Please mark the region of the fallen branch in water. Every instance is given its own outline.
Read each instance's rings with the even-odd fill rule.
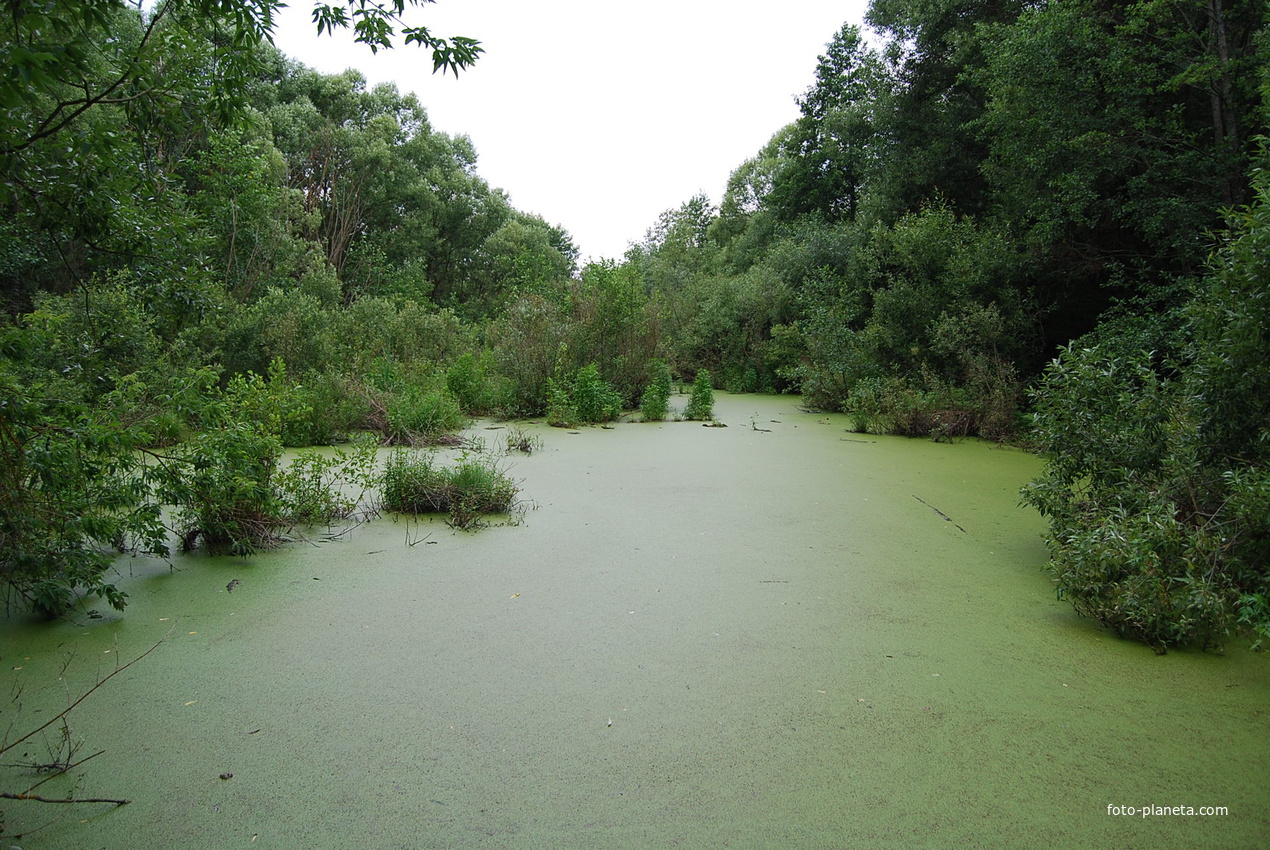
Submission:
[[[108,803],[118,807],[130,803],[128,799],[104,797],[46,797],[32,792],[55,777],[62,776],[105,751],[99,751],[78,761],[72,761],[78,746],[72,740],[65,718],[86,699],[113,678],[149,655],[167,639],[175,627],[174,623],[166,634],[147,650],[125,664],[119,665],[107,675],[101,678],[63,710],[38,727],[10,742],[0,744],[0,756],[8,752],[58,723],[62,724],[62,734],[65,756],[45,764],[36,763],[26,766],[32,769],[53,771],[50,775],[21,792],[0,791],[0,799],[68,804]],[[8,838],[16,838],[44,828],[46,824],[21,834],[4,834]],[[0,833],[5,829],[5,819],[0,815]]]
[[[101,679],[65,709],[37,728],[10,743],[0,746],[0,756],[18,745],[28,740],[64,718],[88,697],[115,676],[129,668],[150,654],[168,638],[175,624],[165,636],[158,641],[155,645],[127,663],[118,667],[109,674]]]
[[[953,522],[949,516],[937,508],[914,494],[913,497],[918,501],[932,510],[948,522]],[[963,527],[954,522],[953,524],[956,528],[964,533],[968,533]]]
[[[104,798],[48,798],[33,794],[21,793],[0,792],[0,798],[18,800],[25,800],[49,803],[109,803],[120,806],[130,803],[128,799]]]

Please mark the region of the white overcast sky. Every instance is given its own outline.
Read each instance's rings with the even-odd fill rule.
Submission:
[[[412,46],[373,54],[346,34],[316,37],[309,0],[292,0],[278,20],[274,43],[287,55],[326,74],[357,67],[372,84],[389,81],[419,97],[435,130],[471,137],[478,154],[477,172],[491,185],[505,190],[516,207],[567,229],[585,259],[619,258],[630,243],[641,239],[660,213],[703,191],[717,205],[731,171],[758,151],[776,131],[799,116],[795,100],[813,81],[817,58],[844,22],[862,25],[868,0],[641,0],[442,0],[410,13],[408,20],[428,26],[435,36],[473,36],[486,50],[474,67],[456,77],[431,73],[431,53]]]

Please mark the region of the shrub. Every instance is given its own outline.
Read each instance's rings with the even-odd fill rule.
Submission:
[[[222,395],[226,414],[237,421],[253,422],[259,425],[266,433],[281,437],[289,429],[312,415],[312,408],[308,407],[295,386],[288,380],[286,363],[278,356],[269,365],[267,378],[251,372],[231,377]]]
[[[492,356],[487,352],[483,352],[480,357],[469,353],[462,354],[448,369],[446,375],[446,387],[465,413],[475,416],[501,413],[509,407],[511,390],[509,380],[493,373]]]
[[[332,456],[310,451],[299,453],[286,468],[276,475],[274,482],[280,504],[280,515],[290,523],[304,525],[327,524],[352,517],[364,502],[366,494],[379,480],[376,445],[365,439],[351,451],[337,450]]]
[[[352,432],[361,427],[368,417],[368,409],[364,397],[360,397],[352,391],[348,380],[332,373],[312,373],[293,389],[306,413],[284,423],[280,436],[285,447],[298,447],[328,445],[347,440]]]
[[[547,378],[547,404],[546,419],[549,425],[557,427],[572,427],[578,422],[578,415],[573,403],[572,387],[567,380],[557,377]]]
[[[669,412],[669,400],[672,388],[672,378],[667,364],[661,358],[651,362],[649,369],[652,377],[641,398],[640,407],[642,416],[645,421],[660,421],[665,420]]]
[[[684,418],[688,420],[707,421],[713,419],[713,407],[714,401],[713,390],[710,373],[703,369],[698,372],[692,388],[690,399],[684,412]]]
[[[421,444],[440,442],[443,436],[461,428],[466,421],[457,401],[445,390],[435,386],[407,386],[387,400],[387,436],[392,443]]]
[[[363,423],[366,428],[381,433],[388,444],[422,445],[455,442],[449,435],[465,425],[466,421],[458,402],[445,386],[444,377],[436,373],[425,363],[407,367],[389,358],[380,358],[371,363],[372,367],[363,379],[350,381],[350,392],[359,398],[367,413]]]
[[[549,407],[550,381],[559,380],[562,367],[562,352],[567,334],[567,315],[560,304],[538,293],[521,295],[509,304],[505,314],[489,328],[498,369],[507,382],[508,413],[518,415],[537,415]]]
[[[944,383],[927,375],[924,388],[902,378],[894,377],[883,379],[868,378],[857,381],[847,400],[847,408],[853,422],[853,429],[859,432],[902,435],[911,437],[931,436],[938,440],[967,436],[975,432],[977,421],[976,413],[963,390]]]
[[[36,299],[36,311],[25,317],[25,324],[44,333],[45,344],[31,354],[42,366],[59,372],[66,378],[80,385],[87,398],[95,398],[112,389],[120,377],[143,369],[154,362],[159,352],[160,342],[153,330],[153,318],[132,289],[124,285],[95,281],[84,285],[76,294],[60,296],[41,294]]]
[[[383,499],[385,509],[403,513],[448,513],[451,526],[465,530],[480,526],[484,514],[509,512],[520,489],[489,460],[464,454],[453,467],[437,466],[432,455],[415,451],[398,450],[389,457],[384,470]]]
[[[177,530],[187,551],[200,543],[213,554],[247,555],[278,542],[278,528],[285,523],[281,505],[273,486],[273,474],[283,449],[279,439],[256,423],[230,421],[220,427],[211,429],[182,444],[174,452],[188,473],[169,483],[165,499],[177,507]]]
[[[564,377],[559,368],[555,377],[548,379],[547,396],[548,405],[547,416],[548,424],[558,427],[572,427],[576,425],[610,421],[617,418],[621,412],[622,398],[601,376],[595,364],[590,364],[578,370],[571,379]]]
[[[63,614],[80,594],[97,596],[116,609],[123,609],[127,596],[106,579],[108,569],[120,551],[131,547],[166,555],[166,535],[158,504],[149,497],[155,466],[147,464],[142,448],[150,442],[151,434],[141,423],[127,423],[107,407],[95,408],[63,397],[63,377],[45,374],[34,363],[53,343],[41,328],[0,328],[0,461],[0,582],[8,603],[25,605],[48,617]]]
[[[621,414],[622,398],[601,376],[597,367],[593,362],[579,370],[573,382],[573,404],[580,421],[586,423],[604,422],[614,420]]]

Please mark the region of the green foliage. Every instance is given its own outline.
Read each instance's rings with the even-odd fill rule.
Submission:
[[[815,83],[799,101],[802,115],[782,141],[786,156],[775,174],[766,201],[779,217],[789,220],[813,213],[829,221],[855,218],[876,130],[872,112],[885,85],[881,57],[864,43],[857,26],[844,25],[819,59]]]
[[[568,319],[570,365],[580,369],[593,362],[620,397],[620,406],[634,406],[643,388],[646,364],[656,355],[660,342],[658,303],[648,298],[637,269],[629,264],[621,265],[606,261],[588,264],[584,269],[581,282],[571,289]]]
[[[622,406],[622,397],[604,380],[595,364],[589,364],[577,372],[573,381],[572,399],[579,421],[588,424],[614,420],[620,415]]]
[[[165,501],[176,506],[176,528],[184,549],[191,550],[201,545],[213,554],[248,555],[277,544],[279,527],[286,523],[282,506],[275,489],[273,477],[283,450],[280,439],[254,423],[230,420],[181,444],[173,450],[174,457],[188,472],[170,484],[162,494]]]
[[[541,437],[530,433],[521,427],[513,426],[508,431],[505,438],[506,451],[510,454],[516,450],[528,455],[543,448],[543,441]]]
[[[270,363],[267,378],[251,372],[231,377],[223,394],[226,415],[236,421],[251,422],[264,433],[280,437],[290,425],[306,418],[312,413],[288,379],[286,363],[280,358],[276,358]]]
[[[509,512],[520,489],[490,459],[464,453],[453,466],[439,466],[433,455],[416,451],[397,450],[387,459],[383,479],[383,503],[387,510],[404,513],[447,513],[452,526],[465,530],[480,527],[485,514]]]
[[[444,388],[435,383],[431,385],[407,385],[391,396],[387,404],[387,435],[392,442],[412,444],[435,442],[445,435],[461,428],[466,421],[458,403]]]
[[[49,344],[33,354],[43,367],[57,371],[80,387],[86,399],[94,399],[113,389],[122,376],[142,370],[158,357],[160,342],[153,329],[153,316],[133,290],[122,283],[94,283],[83,286],[76,294],[60,296],[41,295],[36,298],[36,309],[25,317],[25,324],[41,333]]]
[[[1059,595],[1071,600],[1077,610],[1161,650],[1186,643],[1217,644],[1237,629],[1262,642],[1270,629],[1265,603],[1270,585],[1270,393],[1264,375],[1270,329],[1270,310],[1266,310],[1270,223],[1270,181],[1257,174],[1258,202],[1236,218],[1230,239],[1215,261],[1211,278],[1189,309],[1191,345],[1180,363],[1157,364],[1148,352],[1128,356],[1105,335],[1098,349],[1068,349],[1050,367],[1034,394],[1036,437],[1049,458],[1045,473],[1024,491],[1024,499],[1050,520],[1049,546]]]
[[[548,405],[547,420],[549,424],[559,427],[572,427],[579,424],[590,424],[612,421],[620,415],[622,407],[622,398],[601,376],[597,366],[592,363],[578,370],[572,377],[567,377],[561,370],[548,383]]]
[[[556,377],[548,379],[547,386],[547,399],[546,420],[548,424],[557,427],[574,427],[578,421],[578,415],[573,403],[573,392],[571,383],[565,379]]]
[[[684,411],[683,416],[685,420],[708,421],[713,419],[714,396],[711,375],[707,370],[699,370],[693,384],[689,401]]]
[[[507,379],[509,388],[508,414],[529,416],[541,413],[551,406],[551,381],[555,381],[554,401],[567,401],[567,392],[562,398],[558,368],[564,368],[562,353],[567,357],[567,312],[561,304],[537,292],[519,297],[509,305],[505,314],[492,325],[491,336],[495,339],[494,354],[499,372]]]
[[[355,430],[364,426],[368,416],[366,407],[351,388],[348,379],[326,372],[310,373],[303,382],[293,386],[297,411],[302,414],[288,419],[283,425],[280,436],[284,446],[297,447],[330,445],[348,440]]]
[[[678,371],[689,374],[704,368],[719,376],[730,391],[774,390],[778,379],[776,374],[785,364],[780,358],[782,350],[772,342],[773,329],[791,319],[794,306],[793,291],[773,265],[762,263],[739,275],[728,277],[703,277],[684,288],[682,301],[676,304],[677,326],[673,347]]]
[[[379,483],[381,475],[377,458],[377,445],[372,441],[364,440],[350,451],[338,450],[332,455],[308,451],[297,454],[288,466],[276,474],[273,482],[278,494],[281,515],[292,523],[303,525],[328,524],[351,517],[365,502],[368,492]]]
[[[127,597],[106,577],[109,566],[120,552],[132,550],[167,555],[167,533],[154,491],[182,471],[148,449],[156,442],[155,412],[166,409],[178,420],[186,420],[213,378],[207,371],[174,377],[168,385],[151,389],[135,374],[119,378],[114,387],[90,404],[84,401],[83,378],[47,359],[58,344],[48,324],[0,328],[0,503],[0,580],[11,604],[26,605],[50,617],[65,612],[80,595],[99,597],[115,608],[123,608]]]
[[[640,400],[640,410],[644,421],[663,421],[669,415],[669,400],[672,390],[672,379],[670,371],[665,361],[658,359],[652,362],[649,367],[651,378]]]
[[[975,412],[970,408],[965,392],[929,377],[924,383],[894,377],[882,379],[864,378],[855,383],[847,402],[847,409],[852,418],[854,430],[868,433],[901,435],[910,437],[931,436],[938,440],[967,436],[976,431]]]
[[[471,353],[465,353],[452,363],[446,373],[446,387],[465,413],[476,416],[494,414],[504,411],[509,405],[510,388],[507,380],[495,374],[493,357],[487,350],[478,356]]]

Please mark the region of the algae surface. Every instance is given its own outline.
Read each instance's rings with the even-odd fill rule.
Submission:
[[[154,653],[95,692],[69,719],[84,754],[106,750],[39,794],[128,797],[130,805],[69,807],[3,801],[10,834],[52,823],[15,843],[25,847],[741,847],[954,846],[1260,847],[1270,832],[1270,801],[1263,777],[1270,755],[1268,660],[1233,646],[1226,653],[1174,652],[1162,658],[1078,618],[1055,597],[1045,572],[1040,518],[1017,505],[1018,488],[1041,468],[1036,457],[973,441],[953,445],[846,433],[846,418],[799,412],[795,399],[718,394],[715,410],[728,429],[675,421],[567,431],[539,428],[545,449],[510,461],[532,507],[521,526],[458,534],[441,523],[376,520],[337,542],[294,546],[246,559],[185,556],[168,565],[136,558],[119,562],[132,603],[122,615],[50,625],[11,619],[0,633],[0,663],[22,693],[19,723],[49,715],[105,672],[169,635]],[[1227,806],[1227,816],[1109,816],[1107,805]],[[5,790],[24,790],[29,775],[5,767]]]

